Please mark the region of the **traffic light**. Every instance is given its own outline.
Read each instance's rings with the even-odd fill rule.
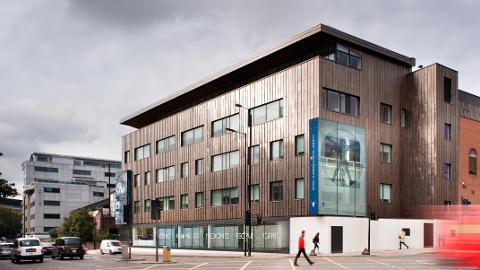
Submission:
[[[246,210],[245,215],[245,225],[250,225],[251,223],[251,212],[250,210]]]

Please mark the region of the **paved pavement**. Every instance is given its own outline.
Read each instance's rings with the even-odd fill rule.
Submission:
[[[318,254],[317,257],[346,257],[363,256],[365,257],[372,256],[395,257],[437,253],[437,250],[433,248],[428,249],[420,248],[408,248],[410,249],[394,250],[372,250],[370,255],[362,255],[361,252],[340,253],[332,254]],[[244,252],[232,251],[193,250],[186,249],[171,249],[171,259],[175,261],[175,257],[206,257],[237,258],[244,258]],[[140,257],[145,258],[145,260],[155,260],[156,256],[156,248],[146,248],[132,247],[132,254],[131,258],[134,259]],[[257,258],[292,258],[296,254],[272,253],[251,252],[251,256]],[[99,249],[95,250],[89,250],[88,253],[95,254],[99,254]],[[163,248],[159,248],[158,251],[159,257],[162,258]],[[117,255],[120,259],[122,255]]]

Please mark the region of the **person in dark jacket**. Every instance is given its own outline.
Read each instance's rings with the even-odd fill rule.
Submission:
[[[315,263],[310,260],[305,252],[305,245],[304,238],[305,232],[306,231],[302,230],[301,235],[299,238],[298,245],[298,252],[295,259],[294,264],[295,266],[299,266],[297,263],[297,259],[299,258],[301,253],[303,253],[303,254],[306,259],[310,264],[311,266],[313,263]]]
[[[315,251],[317,248],[319,252],[319,232],[317,232],[317,233],[313,239],[314,246],[313,253],[315,253]]]

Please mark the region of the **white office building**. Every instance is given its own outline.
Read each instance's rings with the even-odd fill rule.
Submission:
[[[107,198],[109,193],[115,190],[115,175],[121,168],[121,161],[101,159],[86,157],[61,155],[35,152],[22,165],[24,176],[23,209],[23,234],[47,237],[50,230],[61,226],[64,218],[68,217],[71,211]]]

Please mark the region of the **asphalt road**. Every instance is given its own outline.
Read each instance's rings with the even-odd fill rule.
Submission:
[[[396,257],[357,256],[351,257],[318,257],[311,259],[316,263],[309,265],[305,258],[300,257],[298,262],[299,266],[293,266],[293,258],[252,258],[254,257],[244,258],[186,257],[171,258],[177,263],[155,263],[155,256],[148,255],[142,256],[134,256],[135,261],[121,261],[121,255],[109,255],[87,254],[83,260],[75,259],[53,260],[49,257],[45,258],[43,263],[26,261],[23,261],[19,264],[13,263],[8,259],[0,260],[0,269],[45,270],[57,269],[80,270],[92,269],[99,270],[121,270],[132,269],[153,270],[157,269],[208,270],[222,270],[233,269],[240,270],[271,269],[280,270],[313,269],[330,269],[335,270],[350,269],[354,270],[367,269],[428,270],[434,270],[468,269],[442,266],[439,261],[428,255],[419,255]]]

